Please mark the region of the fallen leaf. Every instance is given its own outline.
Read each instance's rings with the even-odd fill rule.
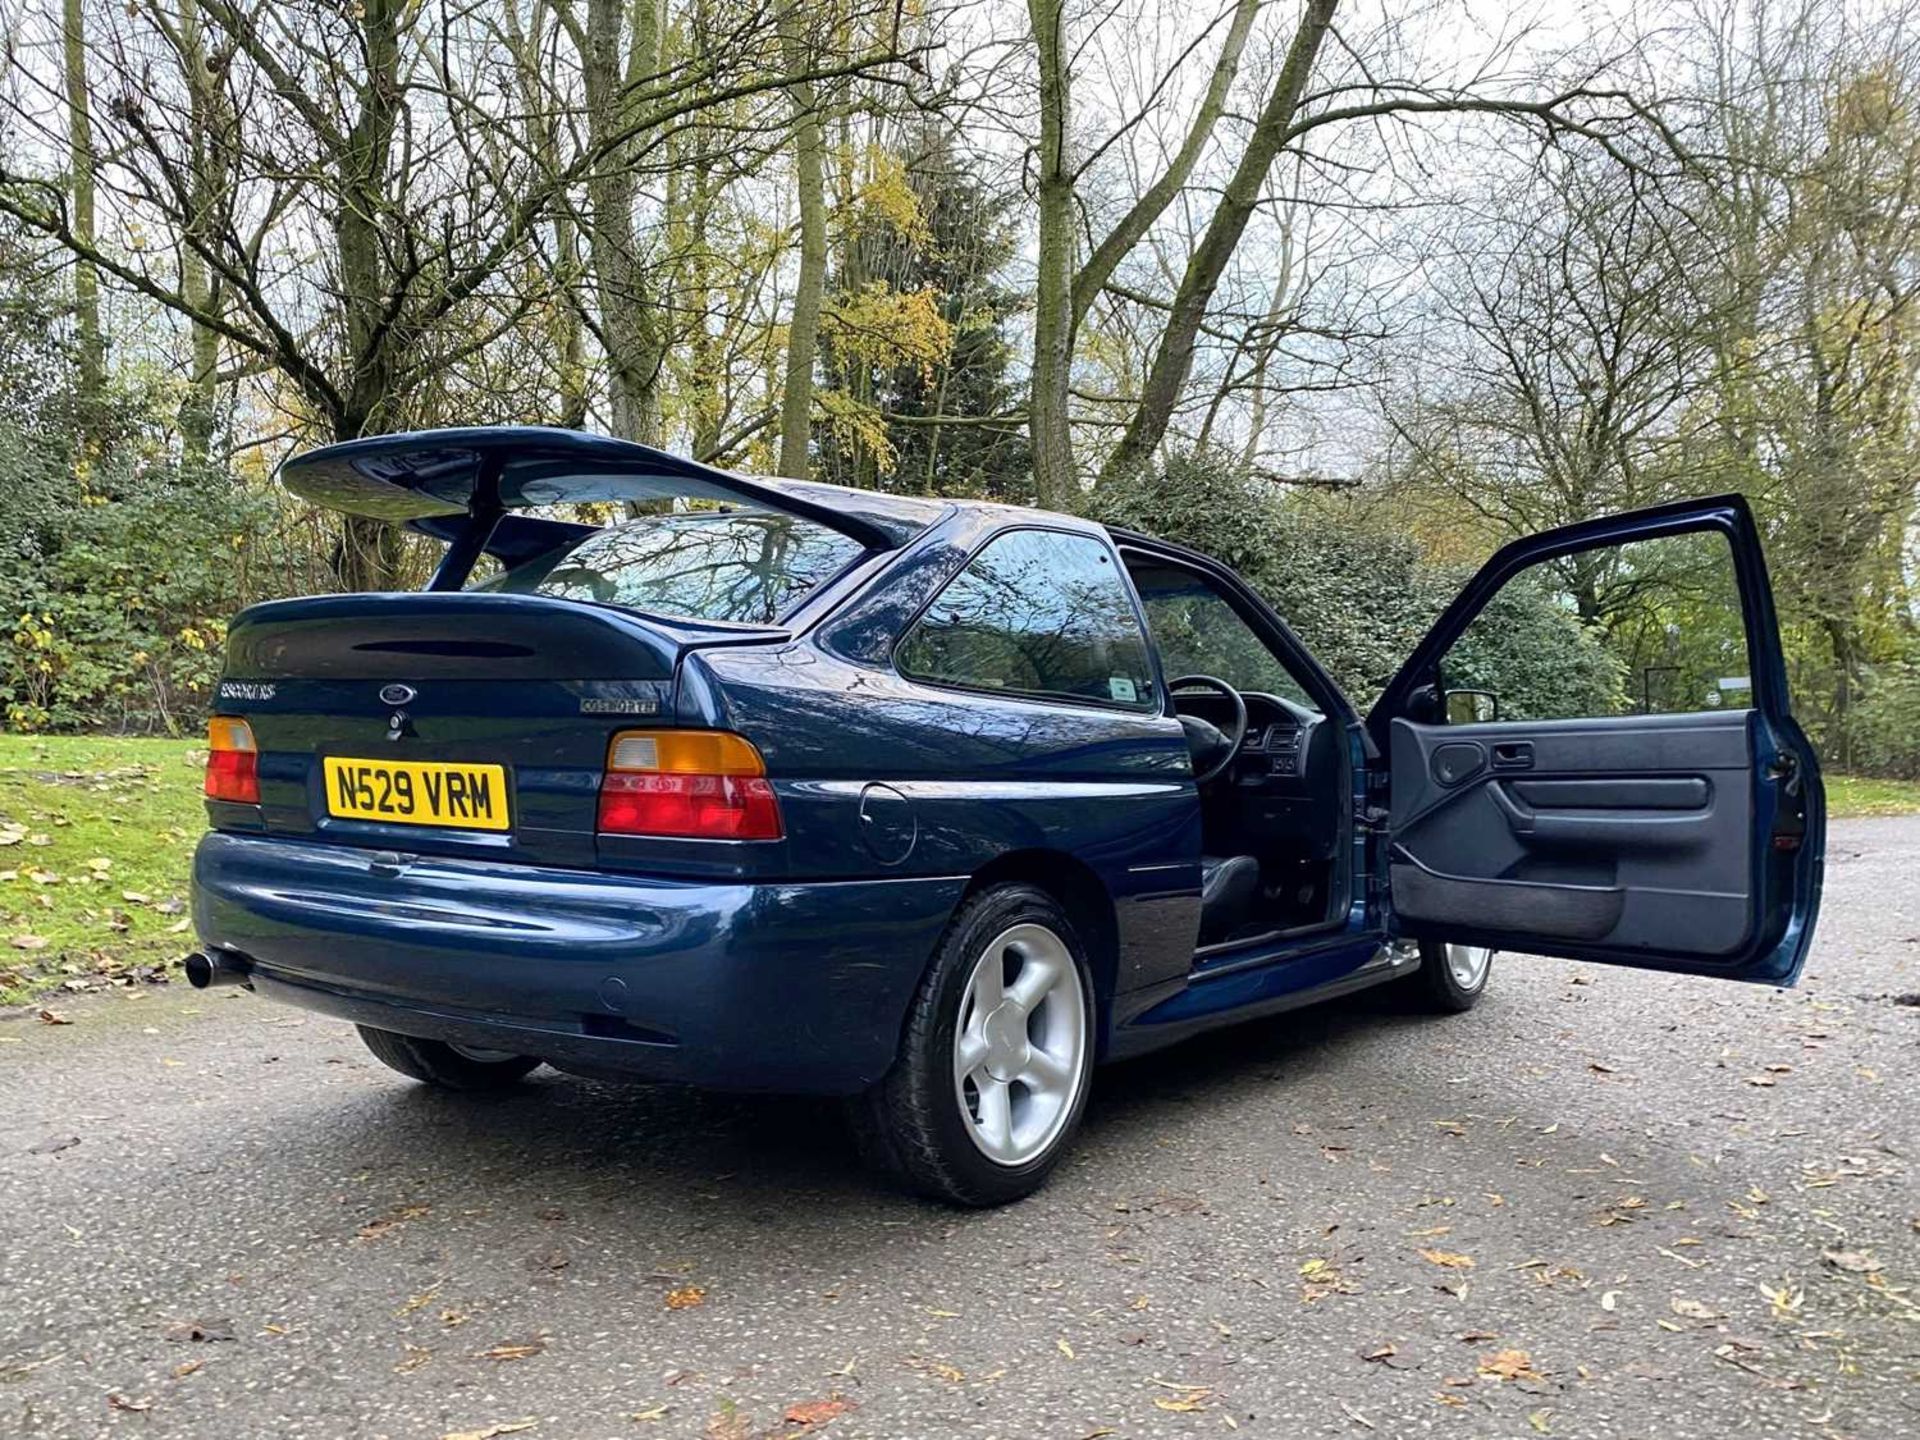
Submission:
[[[1153,1404],[1162,1410],[1177,1413],[1189,1413],[1204,1410],[1211,1391],[1200,1387],[1178,1397],[1159,1396],[1153,1397]]]
[[[43,1008],[38,1011],[38,1017],[41,1022],[50,1025],[68,1025],[73,1023],[70,1019],[50,1009]]]
[[[497,1361],[514,1361],[532,1357],[543,1352],[546,1347],[544,1339],[519,1343],[501,1343],[479,1353],[480,1358],[485,1358]]]
[[[1518,1349],[1506,1349],[1487,1355],[1480,1360],[1478,1367],[1479,1373],[1505,1380],[1536,1380],[1544,1378],[1533,1368],[1529,1352]]]
[[[1763,1296],[1769,1300],[1776,1317],[1788,1318],[1798,1311],[1804,1302],[1804,1291],[1788,1282],[1776,1288],[1761,1282],[1759,1288]]]
[[[408,1343],[404,1347],[408,1355],[392,1367],[393,1373],[400,1374],[410,1373],[427,1363],[431,1358],[433,1353],[430,1349]]]
[[[51,1136],[30,1147],[28,1153],[40,1155],[58,1153],[81,1144],[79,1136]]]
[[[173,1368],[172,1375],[177,1379],[185,1378],[203,1368],[205,1362],[199,1358],[182,1362]]]
[[[838,1397],[830,1399],[797,1403],[788,1407],[783,1416],[788,1423],[804,1426],[822,1425],[856,1408],[857,1402]]]
[[[36,951],[44,948],[50,943],[46,937],[28,933],[11,936],[10,943],[13,948],[24,951]]]
[[[907,1367],[929,1373],[949,1383],[958,1384],[966,1379],[965,1373],[958,1368],[944,1362],[917,1357],[913,1357],[906,1361]]]
[[[1676,1297],[1670,1300],[1670,1308],[1673,1313],[1687,1318],[1705,1321],[1724,1318],[1723,1312],[1719,1312],[1702,1302],[1684,1298]]]
[[[702,1287],[690,1285],[671,1290],[665,1297],[665,1306],[670,1310],[682,1310],[700,1306],[706,1298],[706,1292]]]
[[[1370,1350],[1366,1350],[1359,1353],[1359,1358],[1371,1362],[1385,1362],[1397,1354],[1397,1346],[1392,1342],[1384,1342]]]
[[[1528,1413],[1527,1417],[1530,1427],[1540,1434],[1551,1434],[1550,1421],[1551,1409],[1543,1408]]]
[[[670,1411],[671,1406],[665,1402],[648,1409],[631,1413],[630,1418],[635,1421],[642,1422],[651,1422],[664,1419]]]
[[[1881,1264],[1871,1251],[1822,1250],[1823,1259],[1836,1268],[1853,1273],[1869,1273],[1879,1269]]]
[[[501,1422],[474,1430],[447,1432],[441,1440],[494,1440],[500,1436],[518,1433],[534,1428],[537,1422],[534,1418],[508,1422]]]
[[[152,1408],[153,1402],[150,1396],[134,1399],[123,1396],[115,1392],[108,1395],[108,1403],[111,1408],[124,1411],[137,1413],[146,1412]]]
[[[1063,1336],[1056,1340],[1056,1346],[1060,1353],[1070,1360],[1077,1358],[1075,1352],[1070,1344]]]
[[[437,1287],[412,1296],[400,1307],[393,1312],[396,1318],[402,1317],[419,1309],[432,1301],[437,1295]]]
[[[1435,1249],[1422,1248],[1418,1252],[1421,1257],[1438,1266],[1450,1269],[1467,1269],[1474,1268],[1476,1262],[1470,1257],[1463,1254]]]

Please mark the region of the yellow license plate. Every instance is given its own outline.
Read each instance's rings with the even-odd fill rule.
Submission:
[[[506,770],[503,765],[381,760],[327,756],[323,761],[328,814],[340,818],[499,831],[509,829]]]

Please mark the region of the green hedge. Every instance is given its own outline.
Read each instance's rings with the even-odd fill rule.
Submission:
[[[1172,461],[1165,473],[1139,483],[1102,488],[1094,508],[1105,522],[1147,532],[1204,551],[1235,569],[1262,593],[1356,704],[1367,708],[1471,573],[1426,563],[1412,538],[1381,533],[1287,497],[1271,485],[1238,477],[1229,466],[1189,455]],[[1525,576],[1505,587],[1449,658],[1448,682],[1496,692],[1502,717],[1525,718],[1572,713],[1607,714],[1621,709],[1621,668],[1602,643]]]
[[[183,733],[199,729],[219,669],[228,617],[254,596],[247,576],[252,557],[264,552],[274,517],[271,505],[222,474],[182,476],[170,467],[106,459],[81,468],[57,454],[36,456],[32,437],[13,431],[0,433],[0,635],[0,700],[7,728],[15,730],[112,730]]]

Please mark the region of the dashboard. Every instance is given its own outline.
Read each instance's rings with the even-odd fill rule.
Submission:
[[[1224,853],[1259,853],[1279,844],[1304,858],[1330,858],[1342,833],[1340,728],[1317,711],[1272,694],[1250,691],[1241,693],[1248,712],[1248,730],[1229,769],[1220,781],[1206,787],[1202,797],[1209,848]],[[1231,702],[1215,692],[1194,690],[1173,695],[1174,708],[1226,730],[1234,720]]]

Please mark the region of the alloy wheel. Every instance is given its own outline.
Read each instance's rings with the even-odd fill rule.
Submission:
[[[1022,922],[1004,931],[985,948],[967,980],[954,1037],[954,1082],[968,1136],[983,1154],[1000,1165],[1021,1166],[1045,1154],[1073,1114],[1087,1071],[1088,1024],[1080,971],[1063,939],[1043,925]]]
[[[1445,946],[1446,962],[1456,985],[1464,992],[1471,993],[1478,990],[1485,980],[1493,953],[1491,947],[1463,945],[1450,943]]]

